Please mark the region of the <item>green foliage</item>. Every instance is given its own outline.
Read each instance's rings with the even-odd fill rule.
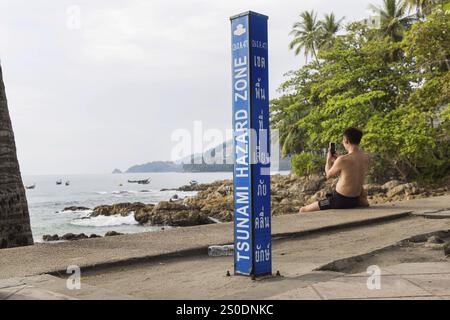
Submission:
[[[417,22],[412,28],[405,39],[403,46],[406,52],[417,59],[418,66],[429,72],[440,71],[436,69],[450,70],[450,65],[449,58],[450,52],[450,23],[449,14],[444,14],[441,10],[437,10],[428,16],[426,20]]]
[[[287,73],[287,81],[280,87],[281,97],[271,102],[271,118],[273,126],[280,130],[280,139],[284,155],[294,155],[292,162],[296,174],[308,174],[317,170],[322,170],[317,153],[327,147],[329,141],[341,142],[343,129],[351,126],[360,128],[365,132],[361,146],[371,153],[374,160],[371,173],[375,181],[384,175],[393,175],[405,179],[433,180],[449,173],[450,119],[449,103],[450,99],[450,75],[448,65],[450,57],[450,15],[437,8],[423,19],[416,21],[412,26],[405,23],[401,41],[383,30],[370,29],[360,22],[347,25],[345,34],[334,37],[329,46],[322,46],[316,55],[321,63],[310,63],[298,70]],[[391,11],[400,17],[399,2],[384,1]]]
[[[325,164],[325,158],[315,155],[311,153],[300,153],[291,158],[291,162],[294,173],[300,176],[305,175],[309,175],[314,173],[318,173],[323,171]]]

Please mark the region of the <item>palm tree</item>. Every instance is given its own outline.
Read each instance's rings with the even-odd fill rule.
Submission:
[[[0,67],[0,248],[6,248],[33,244],[28,208],[25,192],[20,172],[17,156],[13,131],[9,114],[1,66]]]
[[[309,57],[313,56],[315,60],[318,64],[317,52],[320,42],[321,34],[321,30],[320,25],[317,19],[317,14],[313,11],[305,11],[300,14],[300,21],[295,23],[291,32],[290,33],[294,38],[289,46],[291,50],[295,48],[295,54],[298,55],[303,51],[307,63]]]
[[[410,11],[415,9],[416,10],[416,14],[418,18],[422,18],[430,13],[432,8],[437,5],[445,3],[445,1],[437,0],[405,0],[405,4],[406,8]]]
[[[324,19],[319,22],[321,29],[322,33],[322,37],[320,46],[329,46],[332,41],[342,26],[342,22],[344,18],[337,20],[333,12],[329,14],[325,14]]]
[[[383,0],[382,6],[369,5],[370,9],[376,13],[380,15],[381,29],[383,35],[391,37],[395,41],[401,41],[403,37],[403,33],[408,26],[412,18],[405,16],[406,6],[404,0]]]

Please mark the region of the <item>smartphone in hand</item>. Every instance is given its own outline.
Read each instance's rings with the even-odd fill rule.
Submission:
[[[330,142],[329,147],[329,152],[330,152],[332,156],[336,156],[336,144],[334,142]]]

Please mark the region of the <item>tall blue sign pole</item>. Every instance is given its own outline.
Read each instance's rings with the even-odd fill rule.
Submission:
[[[270,191],[269,119],[268,72],[268,17],[251,11],[231,17],[232,47],[232,87],[234,146],[234,204],[235,274],[260,276],[272,274]]]

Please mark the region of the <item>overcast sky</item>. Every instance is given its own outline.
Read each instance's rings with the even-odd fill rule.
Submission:
[[[230,16],[244,11],[253,10],[269,16],[270,93],[272,98],[277,96],[276,90],[283,80],[283,74],[300,66],[305,59],[288,50],[290,28],[301,11],[313,9],[321,15],[333,11],[338,16],[345,16],[347,22],[368,16],[368,3],[381,2],[380,0],[226,0],[222,1],[214,0],[92,0],[88,1],[42,0],[0,0],[0,55],[21,167],[23,174],[54,174],[107,173],[117,167],[123,170],[134,164],[170,159],[172,146],[171,135],[176,128],[193,129],[193,121],[202,120],[204,129],[215,128],[223,130],[231,127]],[[75,17],[80,8],[80,25]]]

